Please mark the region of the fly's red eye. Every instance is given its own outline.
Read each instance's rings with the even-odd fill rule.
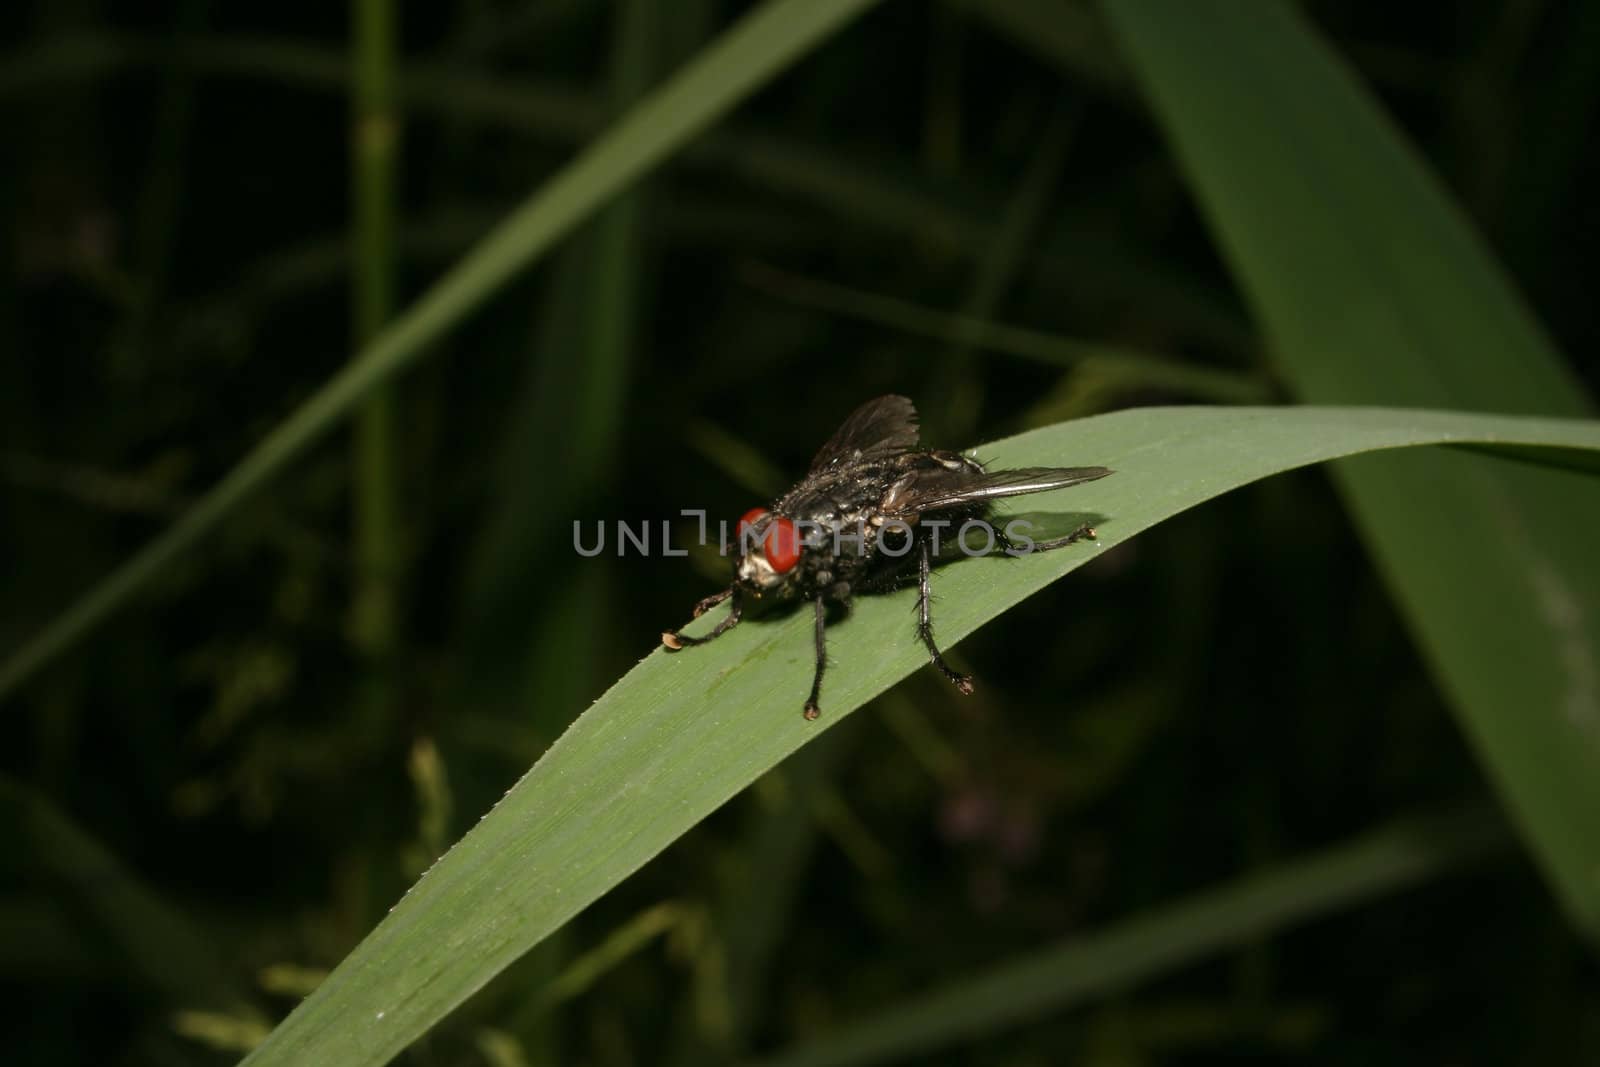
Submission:
[[[739,520],[737,526],[737,534],[742,536],[748,527],[752,526],[767,514],[767,509],[760,507],[754,507],[746,512]]]
[[[766,559],[775,572],[785,573],[793,569],[800,559],[800,547],[798,533],[793,523],[788,519],[780,516],[773,521],[766,535],[764,545]]]

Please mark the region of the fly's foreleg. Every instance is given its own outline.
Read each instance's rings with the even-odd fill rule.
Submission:
[[[742,601],[734,593],[734,589],[730,588],[701,601],[694,610],[694,617],[699,617],[705,610],[732,596],[733,601],[728,615],[703,637],[691,637],[676,631],[667,631],[662,633],[661,638],[663,644],[667,649],[675,651],[687,646],[709,643],[739,623],[742,613]]]
[[[951,668],[944,659],[934,640],[930,611],[931,594],[930,585],[931,549],[928,541],[923,541],[920,547],[919,567],[918,636],[928,649],[931,662],[964,694],[970,695],[974,690],[970,676],[962,675]]]
[[[808,721],[817,719],[821,713],[819,702],[821,684],[826,665],[826,612],[825,599],[823,593],[818,593],[815,599],[815,665],[814,676],[810,694],[804,706],[803,715]]]
[[[726,589],[713,594],[702,599],[695,605],[692,611],[692,618],[698,618],[708,610],[728,599],[734,593],[734,587],[730,586]]]

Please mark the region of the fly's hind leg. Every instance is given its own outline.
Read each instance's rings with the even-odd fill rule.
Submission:
[[[1083,524],[1071,533],[1063,537],[1049,540],[1036,542],[1034,546],[1034,551],[1046,551],[1066,546],[1082,540],[1097,540],[1097,533],[1092,525]]]
[[[730,588],[706,598],[697,604],[694,611],[694,617],[698,618],[706,610],[731,596],[733,601],[728,615],[703,637],[691,637],[676,631],[664,631],[661,636],[662,643],[667,649],[675,651],[688,646],[705,644],[720,636],[739,623],[742,613],[742,600],[734,594],[734,588]]]
[[[929,651],[931,662],[964,694],[970,695],[973,691],[972,679],[955,671],[945,661],[934,640],[931,619],[930,602],[931,598],[930,585],[931,550],[928,542],[924,541],[920,547],[919,567],[918,636]]]
[[[1014,557],[1064,547],[1082,540],[1097,540],[1097,533],[1093,526],[1085,523],[1066,536],[1049,540],[1035,541],[1030,540],[1026,545],[1020,545],[1014,541],[999,527],[994,527],[993,532],[996,544],[1006,554]]]

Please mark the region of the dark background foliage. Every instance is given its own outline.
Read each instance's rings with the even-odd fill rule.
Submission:
[[[1272,365],[1092,7],[1060,4],[1068,43],[1054,57],[985,6],[887,4],[832,41],[498,296],[398,386],[391,466],[398,502],[395,636],[371,640],[352,609],[363,581],[349,503],[362,477],[345,434],[320,446],[159,585],[8,701],[0,970],[8,1063],[226,1063],[224,1016],[194,1014],[209,990],[240,989],[270,1022],[294,1003],[296,971],[334,965],[441,849],[472,824],[576,714],[722,578],[717,558],[575,557],[571,521],[654,520],[693,506],[730,518],[772,495],[857,402],[890,390],[919,401],[927,440],[950,447],[1116,406],[1214,399],[1166,383],[1026,360],[973,343],[952,312],[1227,370],[1273,397]],[[1181,517],[1009,613],[955,650],[980,687],[964,699],[929,671],[912,678],[650,864],[407,1054],[415,1063],[508,1063],[507,1038],[533,1063],[696,1063],[733,1049],[770,1049],[1025,949],[1348,837],[1396,812],[1478,797],[1487,787],[1321,472],[1281,477]],[[0,303],[0,647],[10,649],[157,532],[347,359],[351,349],[349,14],[341,4],[41,1],[0,11],[4,274]],[[1298,929],[1100,1004],[1018,1027],[946,1055],[970,1064],[1204,1062],[1297,1054],[1316,1062],[1582,1062],[1600,1057],[1600,980],[1523,855],[1506,853],[1487,866]],[[1454,191],[1588,384],[1596,384],[1592,284],[1596,6],[1569,0],[1307,6]],[[743,5],[700,0],[633,5],[655,24],[629,54],[612,4],[595,0],[405,4],[396,273],[401,306],[647,84],[678,64]],[[539,1010],[536,993],[565,962],[663,899],[682,905],[672,931],[556,1010]],[[833,631],[836,641],[910,642],[904,632]]]

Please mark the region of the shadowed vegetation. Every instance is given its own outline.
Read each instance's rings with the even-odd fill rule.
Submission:
[[[6,258],[0,314],[0,713],[14,729],[0,767],[7,1062],[492,1064],[1196,1063],[1293,1056],[1313,1062],[1600,1062],[1600,580],[1596,330],[1587,271],[1600,16],[1577,0],[1427,6],[1050,0],[484,0],[452,5],[153,3],[20,4],[0,15]],[[933,575],[939,638],[977,691],[965,698],[924,665],[909,590],[864,599],[832,625],[823,721],[804,723],[811,619],[781,614],[674,657],[656,646],[728,572],[683,508],[731,520],[782,491],[851,408],[888,391],[917,400],[925,441],[1010,465],[1109,465],[1115,476],[1011,507],[1047,524],[1093,516],[1101,538],[1034,559],[956,561]],[[598,557],[574,552],[574,521],[612,531]],[[616,522],[649,526],[651,553],[618,552]]]

